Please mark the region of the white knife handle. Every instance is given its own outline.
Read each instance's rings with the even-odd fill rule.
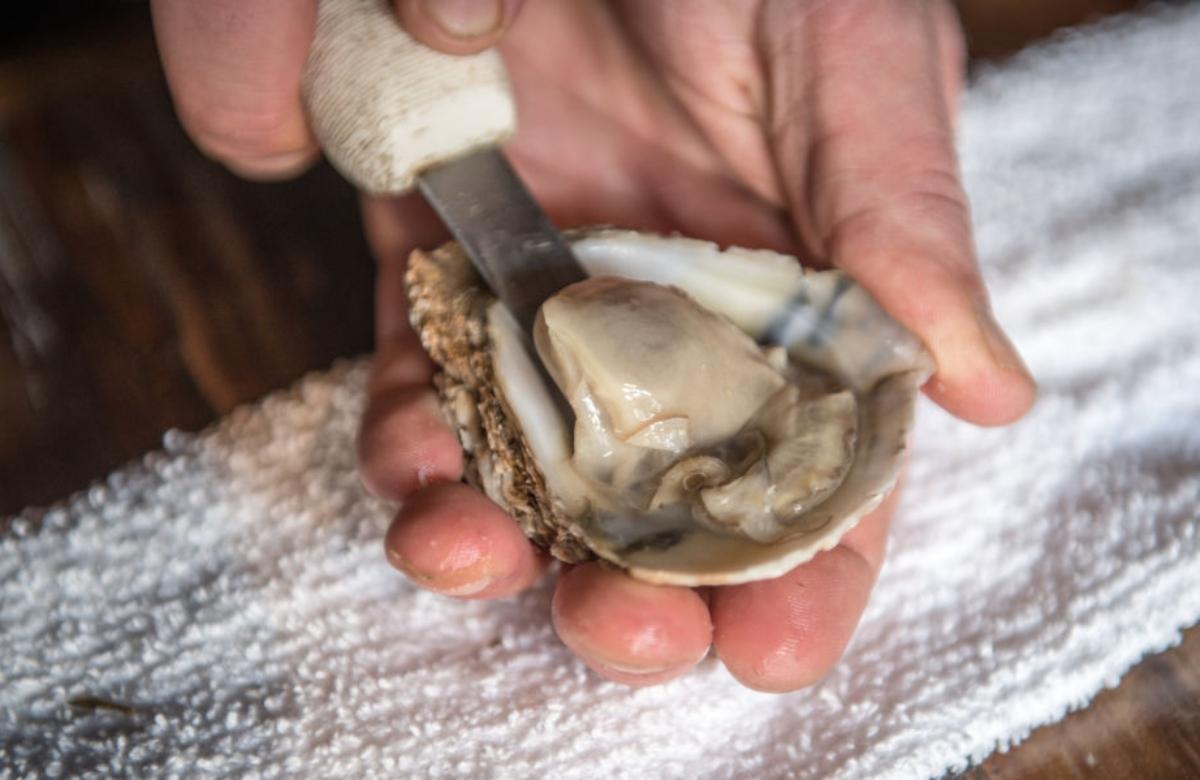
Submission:
[[[359,188],[372,193],[399,193],[413,188],[418,172],[486,145],[499,144],[516,131],[515,110],[504,67],[495,50],[472,56],[451,56],[429,49],[408,36],[399,23],[388,0],[319,0],[316,33],[303,76],[303,95],[312,128],[331,163]]]

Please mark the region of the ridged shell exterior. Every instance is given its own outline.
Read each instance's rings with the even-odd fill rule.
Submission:
[[[429,253],[417,251],[410,259],[406,279],[410,301],[410,319],[429,355],[440,368],[434,378],[445,418],[454,428],[463,447],[465,459],[464,478],[510,512],[527,536],[564,562],[578,562],[595,557],[572,524],[556,507],[513,413],[499,389],[487,325],[487,307],[494,300],[459,248],[451,243]]]

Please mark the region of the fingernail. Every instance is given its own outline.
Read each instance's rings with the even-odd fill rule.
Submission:
[[[387,558],[392,566],[400,571],[416,584],[445,596],[466,598],[482,593],[501,578],[488,574],[453,585],[440,585],[439,581],[444,582],[447,578],[446,573],[430,574],[414,569],[397,551],[389,547],[385,550]],[[451,574],[450,579],[455,579]]]
[[[477,580],[451,587],[439,590],[440,593],[447,596],[463,598],[478,594],[486,589],[496,582],[497,578],[486,576]]]
[[[586,657],[597,667],[622,674],[641,677],[648,677],[671,672],[680,672],[693,667],[706,657],[710,648],[706,646],[697,658],[687,660],[679,660],[671,662],[651,661],[640,659],[627,659],[623,661],[615,661],[603,654],[595,651],[583,643],[573,643],[572,648],[576,653]]]
[[[1032,380],[1031,374],[1009,339],[989,312],[982,309],[978,314],[979,324],[992,357],[995,363],[1005,370],[1017,373],[1021,373]]]
[[[604,669],[621,674],[638,677],[648,677],[665,673],[677,669],[675,665],[645,667],[631,666],[623,664],[609,663],[597,660],[596,664]]]
[[[250,160],[227,160],[226,165],[237,174],[247,179],[259,181],[269,181],[294,176],[311,166],[319,154],[317,147],[305,147],[305,148]]]
[[[412,580],[422,580],[422,576],[412,570],[405,559],[391,546],[385,544],[385,556],[391,566],[399,571]],[[430,578],[424,577],[425,581]]]
[[[501,0],[424,0],[424,6],[427,14],[447,35],[457,38],[470,39],[482,37],[494,32],[500,27],[503,17],[503,9]]]

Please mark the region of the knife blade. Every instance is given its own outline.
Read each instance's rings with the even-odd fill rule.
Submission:
[[[498,147],[488,146],[419,173],[416,180],[419,189],[464,249],[485,282],[510,311],[526,333],[531,333],[538,310],[545,300],[568,285],[587,277],[563,235],[557,231],[512,168],[504,154]]]
[[[427,48],[406,35],[386,0],[319,0],[316,29],[301,85],[311,125],[329,160],[360,189],[369,193],[400,194],[419,187],[465,250],[482,277],[529,334],[540,304],[557,290],[586,276],[569,247],[519,180],[498,146],[516,130],[515,106],[503,63],[494,49],[470,57],[446,55]]]

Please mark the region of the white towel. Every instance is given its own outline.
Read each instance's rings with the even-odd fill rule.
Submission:
[[[688,677],[637,692],[598,679],[558,644],[548,621],[549,583],[499,603],[463,603],[420,592],[386,566],[379,543],[391,509],[364,496],[355,475],[352,443],[362,397],[365,365],[345,364],[243,410],[202,435],[168,434],[164,447],[59,507],[23,515],[0,545],[0,775],[405,777],[922,777],[965,765],[1084,704],[1146,653],[1167,647],[1200,616],[1200,348],[1200,10],[1192,6],[1125,18],[1058,40],[981,76],[969,93],[962,128],[963,167],[977,215],[979,247],[999,312],[1041,382],[1040,402],[1026,421],[1005,430],[973,429],[926,403],[920,408],[907,495],[894,527],[890,557],[856,638],[842,662],[815,688],[780,697],[743,690],[711,656]],[[132,711],[71,707],[67,702],[89,696],[127,705]]]

